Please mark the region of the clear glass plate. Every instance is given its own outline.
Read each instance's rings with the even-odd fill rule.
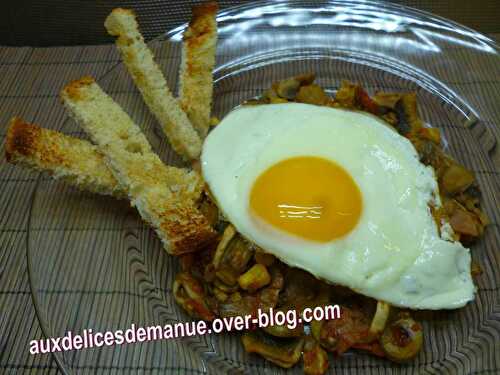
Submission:
[[[498,289],[500,284],[498,177],[492,154],[496,142],[491,130],[500,119],[499,104],[500,59],[498,46],[485,36],[449,21],[426,13],[387,3],[344,1],[281,1],[272,3],[258,2],[222,11],[218,16],[219,34],[213,114],[221,117],[244,100],[259,94],[274,81],[303,72],[316,72],[318,83],[333,93],[343,79],[358,82],[369,90],[417,91],[422,119],[443,131],[449,153],[475,172],[483,194],[482,204],[494,224],[489,227],[484,238],[472,248],[473,257],[485,271],[477,280],[478,293],[474,302],[457,311],[443,311],[425,314],[425,347],[416,360],[405,366],[358,353],[331,360],[330,373],[450,373],[459,374],[492,373],[499,368],[500,302]],[[173,279],[179,269],[178,260],[167,255],[153,231],[146,226],[127,202],[81,192],[42,176],[33,197],[29,222],[28,253],[29,273],[35,306],[44,333],[48,336],[62,336],[68,331],[80,333],[89,328],[98,331],[125,329],[132,323],[143,326],[191,320],[175,303],[171,292]],[[273,374],[285,371],[243,350],[238,334],[232,333],[58,353],[54,356],[62,370],[68,373],[131,373],[144,372],[203,373],[240,372]],[[181,162],[172,152],[156,122],[148,112],[123,65],[119,63],[99,81],[102,87],[117,100],[143,129],[154,148],[165,162],[181,166]],[[150,43],[171,87],[176,89],[183,25]],[[85,137],[79,128],[68,119],[63,132]],[[289,372],[302,373],[300,364]]]

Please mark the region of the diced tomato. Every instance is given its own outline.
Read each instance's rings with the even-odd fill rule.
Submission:
[[[372,99],[370,97],[366,92],[365,90],[358,86],[356,89],[356,101],[362,108],[363,109],[373,114],[378,115],[380,112],[380,108],[378,104]]]

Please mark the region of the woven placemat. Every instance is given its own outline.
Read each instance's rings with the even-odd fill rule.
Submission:
[[[32,302],[28,280],[26,257],[26,223],[29,207],[29,200],[34,188],[37,175],[24,169],[12,167],[4,161],[4,142],[7,124],[12,116],[17,115],[49,128],[59,129],[66,115],[57,96],[61,88],[69,81],[90,74],[98,78],[120,60],[113,45],[59,48],[18,48],[0,47],[0,130],[1,144],[0,182],[0,373],[5,374],[28,373],[47,374],[58,373],[57,366],[50,355],[45,354],[36,356],[29,355],[29,340],[43,337]]]
[[[49,355],[31,356],[28,351],[30,340],[43,337],[33,309],[29,288],[26,261],[27,222],[31,196],[37,180],[37,174],[23,169],[10,166],[3,159],[0,165],[0,341],[0,373],[25,373],[50,374],[58,372],[56,364]],[[14,115],[19,115],[29,121],[54,129],[60,129],[66,117],[57,95],[61,88],[69,81],[90,74],[98,78],[118,62],[119,58],[113,45],[98,46],[49,48],[0,48],[0,137],[2,142],[0,153],[4,154],[4,141],[7,121]],[[500,85],[496,82],[468,82],[465,77],[456,77],[458,82],[462,79],[468,86],[473,85],[474,91],[487,93],[489,100],[483,103],[479,97],[476,104],[482,106],[488,115],[485,120],[489,122],[496,137],[500,140],[500,128],[494,125],[500,123],[500,113],[496,104],[500,103]],[[500,371],[497,366],[489,365],[475,374],[494,374]],[[84,368],[81,373],[95,373],[95,368]],[[471,65],[479,70],[481,61],[471,61]],[[500,33],[491,36],[500,40]],[[109,369],[100,372],[108,373]],[[496,175],[495,171],[488,172]],[[498,223],[492,224],[498,227]]]

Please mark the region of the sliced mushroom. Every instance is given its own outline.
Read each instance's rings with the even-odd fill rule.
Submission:
[[[474,175],[464,167],[456,163],[453,163],[445,170],[442,176],[440,185],[442,192],[452,196],[458,193],[465,191],[474,181]]]
[[[243,103],[246,105],[273,104],[284,103],[295,99],[300,86],[309,85],[315,80],[315,74],[302,74],[297,76],[288,78],[274,83],[271,88],[265,91],[260,97],[251,99]]]
[[[301,83],[298,79],[293,77],[291,78],[285,79],[274,84],[273,87],[279,97],[290,100],[294,100],[300,87]]]
[[[229,286],[236,285],[241,274],[246,270],[248,263],[254,254],[253,245],[237,234],[233,226],[229,225],[224,232],[221,240],[216,250],[213,260],[213,264],[215,268],[215,274],[222,282]]]
[[[228,294],[224,291],[216,287],[214,287],[213,290],[213,294],[217,300],[217,301],[221,302],[225,302],[229,298]]]
[[[296,96],[296,101],[302,103],[318,105],[325,105],[329,99],[324,90],[319,86],[315,84],[309,84],[311,85],[301,86]]]
[[[457,197],[457,199],[452,199],[442,196],[442,207],[441,211],[445,212],[446,216],[446,220],[451,226],[457,236],[459,241],[466,245],[473,243],[479,237],[483,234],[485,228],[489,223],[488,217],[479,209],[477,198],[469,198],[471,201],[464,197],[465,193]]]
[[[321,328],[319,342],[325,349],[336,353],[340,355],[346,351],[355,344],[365,342],[368,334],[369,336],[369,322],[364,313],[359,310],[342,307],[339,318],[330,320],[324,322]]]
[[[231,285],[231,286],[224,283],[220,280],[216,278],[213,282],[214,286],[223,291],[226,293],[233,293],[237,291],[239,287],[236,283],[236,285]]]
[[[239,274],[241,274],[247,267],[248,262],[252,259],[254,253],[254,249],[252,244],[239,235],[234,237],[227,247],[226,252],[223,259],[223,264],[226,264]]]
[[[323,375],[328,371],[329,363],[328,359],[328,355],[314,339],[310,337],[306,337],[303,351],[304,373],[307,375]]]
[[[356,85],[348,81],[342,81],[341,85],[337,92],[335,97],[335,101],[339,103],[343,107],[351,109],[354,109],[356,104]]]
[[[228,225],[225,229],[223,233],[222,237],[216,249],[216,251],[213,260],[214,267],[217,269],[219,266],[222,260],[222,258],[229,243],[236,234],[236,230],[232,225]]]
[[[173,292],[176,302],[191,316],[195,318],[210,321],[215,318],[214,314],[208,306],[203,288],[199,281],[186,272],[182,272],[177,275],[173,285]]]
[[[382,347],[388,358],[396,362],[405,362],[414,358],[422,348],[423,340],[423,335],[422,326],[411,318],[409,316],[398,320],[388,325],[385,329],[380,339]]]
[[[286,338],[297,337],[301,337],[304,333],[304,327],[302,323],[297,323],[294,328],[289,328],[287,324],[281,325],[270,325],[262,329],[266,332],[266,333],[276,337]],[[280,311],[286,314],[288,310],[287,308],[276,309],[274,313],[280,312]]]
[[[313,73],[303,73],[305,74],[301,74],[294,77],[296,80],[300,82],[301,86],[309,85],[313,83],[315,79],[315,74]]]
[[[255,297],[251,296],[246,296],[244,297],[238,292],[231,294],[227,300],[220,303],[219,306],[219,315],[222,317],[229,317],[251,315],[256,311],[256,307],[257,301]]]
[[[266,333],[276,337],[287,338],[296,337],[300,337],[304,334],[303,325],[297,325],[297,327],[293,329],[290,328],[285,325],[271,325],[273,326],[268,326],[262,329],[266,332]]]
[[[386,112],[385,108],[379,106],[368,94],[361,86],[356,86],[355,95],[355,99],[357,107],[364,111],[371,113],[375,115],[380,115]]]
[[[409,120],[404,108],[402,100],[401,100],[396,103],[395,109],[398,119],[398,120],[395,126],[398,133],[404,136],[405,136],[409,135],[412,129],[412,127]]]
[[[478,221],[475,215],[465,210],[459,209],[455,209],[451,215],[450,220],[450,224],[454,231],[462,235],[473,237],[478,237],[480,234],[480,225],[478,225]]]
[[[398,130],[402,135],[409,135],[410,133],[414,134],[418,132],[423,126],[422,122],[418,115],[416,93],[406,93],[401,96],[401,99],[397,103],[395,107],[399,117]]]
[[[398,93],[376,92],[374,96],[373,95],[373,99],[378,105],[389,108],[394,109],[396,104],[401,98],[402,94]]]
[[[434,128],[424,127],[419,130],[419,135],[423,138],[428,140],[438,145],[439,145],[441,141],[441,136],[440,131],[438,128]]]
[[[376,311],[372,320],[369,330],[370,335],[374,338],[379,336],[384,330],[389,316],[390,310],[390,306],[387,302],[379,301],[377,303]]]
[[[283,368],[289,368],[295,365],[300,359],[304,341],[302,338],[294,339],[277,339],[265,334],[261,330],[251,332],[247,332],[242,336],[242,340],[245,350],[250,353],[255,353],[274,363]]]

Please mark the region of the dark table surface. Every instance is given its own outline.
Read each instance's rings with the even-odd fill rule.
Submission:
[[[125,0],[110,0],[104,1],[88,0],[84,1],[80,0],[2,0],[0,4],[0,45],[23,46],[48,46],[98,44],[112,42],[102,27],[106,15],[115,7],[130,7],[136,10],[144,36],[150,39],[188,20],[191,6],[200,1],[192,0],[143,0],[139,1]],[[391,2],[417,8],[458,22],[484,33],[500,33],[500,8],[498,0],[392,0]],[[234,0],[219,0],[220,9],[238,4],[246,3],[250,1]],[[320,4],[325,1],[314,0],[309,2]]]

